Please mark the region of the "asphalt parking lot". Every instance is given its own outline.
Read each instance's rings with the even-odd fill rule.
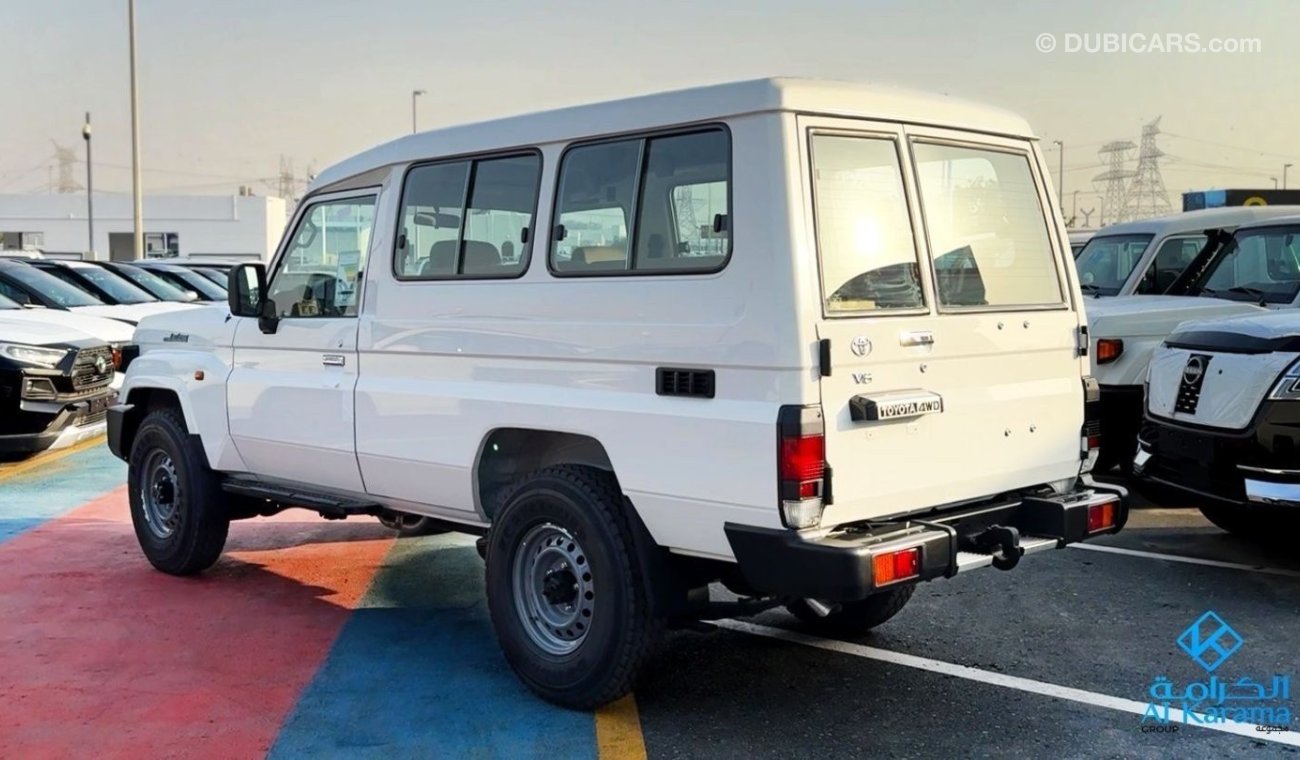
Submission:
[[[1212,610],[1239,634],[1243,645],[1213,674],[1225,681],[1300,674],[1300,556],[1253,546],[1215,529],[1193,509],[1148,506],[1135,512],[1125,532],[1085,547],[1030,557],[1014,572],[982,571],[922,587],[904,612],[863,640],[843,641],[815,637],[782,610],[747,621],[723,621],[713,633],[671,632],[635,696],[593,715],[560,710],[537,700],[516,681],[496,648],[482,593],[482,565],[469,539],[453,535],[398,540],[372,519],[328,522],[304,512],[235,525],[223,560],[202,578],[176,579],[152,571],[136,547],[126,507],[125,466],[97,445],[27,463],[0,465],[0,724],[0,757],[212,757],[303,756],[656,757],[850,756],[1147,757],[1292,756],[1300,750],[1300,734],[1235,723],[1176,723],[1177,732],[1143,730],[1150,686],[1158,675],[1180,685],[1207,678],[1176,640],[1201,615]]]

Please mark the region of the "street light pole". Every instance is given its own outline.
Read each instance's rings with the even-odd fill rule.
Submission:
[[[1287,189],[1287,180],[1288,170],[1294,165],[1290,163],[1283,164],[1282,179],[1281,186],[1283,190]]]
[[[93,190],[93,169],[90,113],[86,112],[82,134],[86,144],[87,182],[87,210],[88,232],[88,256],[91,261],[96,260],[94,241]]]
[[[426,94],[426,90],[420,89],[412,90],[411,99],[412,127],[412,134],[418,132],[417,118],[416,101],[418,97]]]
[[[134,259],[144,259],[144,245],[141,178],[137,67],[136,46],[135,0],[128,0],[130,83],[130,98],[132,141],[133,227],[133,239]]]

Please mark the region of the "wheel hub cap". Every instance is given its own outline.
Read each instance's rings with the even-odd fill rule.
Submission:
[[[525,631],[533,643],[549,654],[564,655],[575,651],[585,640],[594,610],[595,596],[593,578],[585,551],[568,530],[548,523],[535,526],[527,531],[519,545],[512,567],[512,588],[517,613]]]
[[[181,514],[180,505],[181,492],[177,473],[173,460],[165,451],[154,451],[149,455],[142,470],[144,476],[141,491],[142,512],[147,526],[152,534],[161,539],[169,538],[179,527]]]

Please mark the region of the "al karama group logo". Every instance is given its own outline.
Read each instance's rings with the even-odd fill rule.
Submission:
[[[1257,730],[1263,733],[1289,731],[1292,720],[1290,701],[1290,676],[1282,673],[1254,679],[1248,675],[1221,677],[1215,674],[1245,645],[1245,639],[1214,611],[1207,611],[1177,637],[1176,644],[1208,675],[1207,680],[1190,682],[1180,687],[1165,675],[1157,675],[1147,689],[1151,698],[1141,722],[1143,731],[1177,731],[1178,724],[1199,725],[1231,722],[1254,725]]]

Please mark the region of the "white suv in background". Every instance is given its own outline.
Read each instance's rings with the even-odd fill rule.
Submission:
[[[1093,435],[1082,299],[1037,142],[1023,119],[941,97],[837,83],[765,80],[654,95],[412,135],[352,158],[320,174],[301,203],[271,266],[243,265],[231,273],[230,312],[212,307],[142,320],[121,403],[110,412],[109,446],[129,464],[131,513],[145,557],[164,573],[194,574],[218,560],[230,522],[299,505],[331,515],[413,513],[483,537],[488,605],[505,656],[525,684],[556,704],[589,709],[627,693],[665,624],[752,613],[782,604],[817,625],[860,633],[899,613],[918,583],[988,566],[1011,570],[1024,556],[1119,530],[1127,516],[1122,491],[1087,480]],[[708,598],[718,580],[745,598],[739,604]]]

